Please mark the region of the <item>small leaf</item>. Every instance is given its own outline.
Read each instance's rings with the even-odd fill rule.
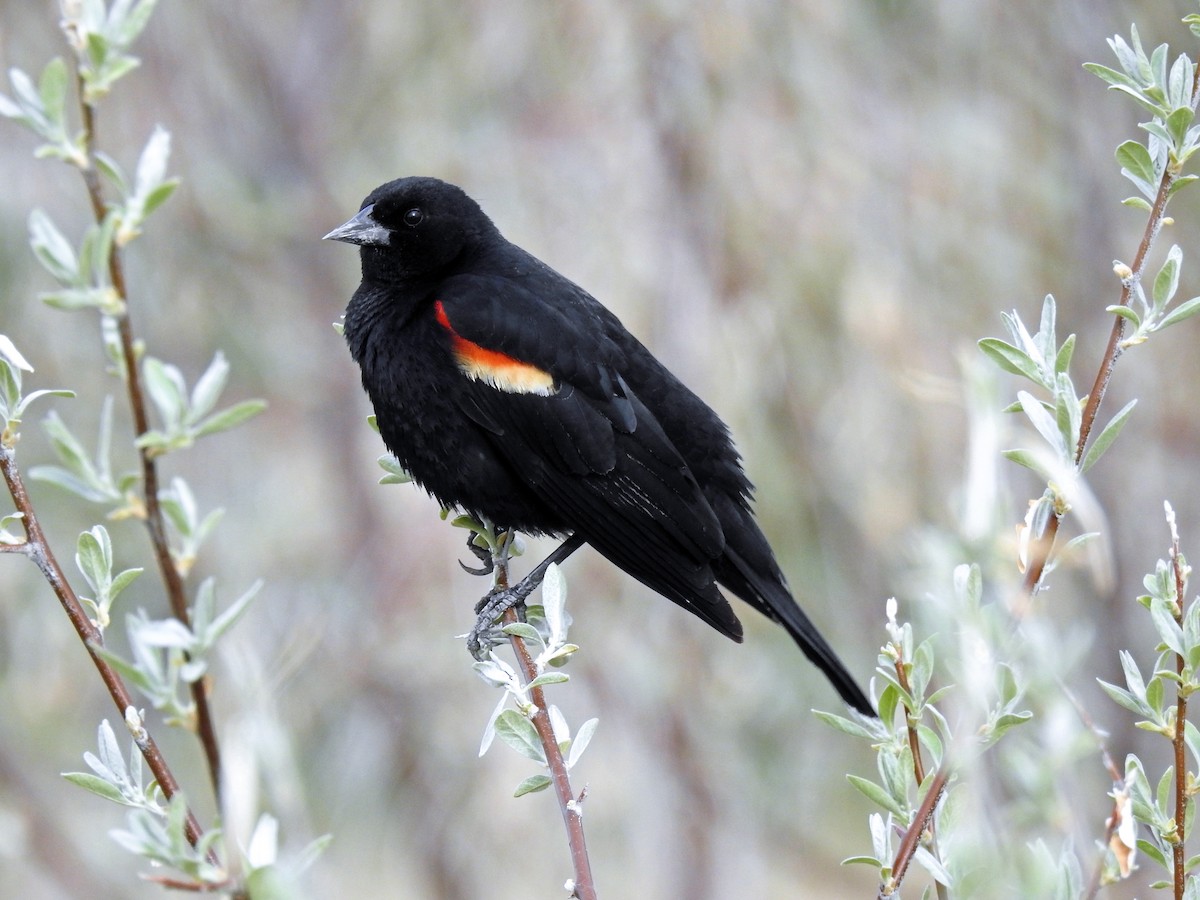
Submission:
[[[1157,329],[1162,329],[1195,315],[1200,312],[1200,297],[1194,297],[1178,306],[1165,315],[1158,323]]]
[[[1055,370],[1056,374],[1062,374],[1068,372],[1076,341],[1076,336],[1072,333],[1066,339],[1058,350],[1055,360]]]
[[[517,622],[505,625],[502,629],[502,632],[508,635],[518,637],[524,640],[531,641],[541,645],[542,641],[541,637],[536,628],[529,624],[524,622]]]
[[[1154,281],[1152,292],[1155,311],[1162,311],[1178,289],[1180,266],[1182,258],[1182,251],[1178,245],[1172,245],[1167,258],[1156,277]]]
[[[1152,206],[1144,197],[1132,196],[1121,200],[1122,204],[1139,210],[1145,212],[1152,212]]]
[[[199,437],[228,430],[245,421],[257,415],[266,409],[267,405],[264,400],[247,400],[232,406],[205,419],[196,426],[195,436]]]
[[[1036,383],[1041,384],[1041,376],[1037,366],[1030,356],[1011,344],[995,338],[986,338],[978,342],[979,348],[1005,371],[1030,379]]]
[[[568,757],[565,763],[568,769],[573,768],[591,741],[599,722],[598,718],[591,718],[583,723],[579,728],[575,737],[572,741]]]
[[[1081,472],[1087,472],[1115,440],[1125,425],[1137,402],[1136,398],[1119,410],[1093,440],[1087,450],[1080,468]]]
[[[818,710],[814,710],[814,714],[818,719],[836,730],[854,737],[872,739],[876,736],[869,730],[856,722],[842,716]],[[881,718],[884,718],[881,711]]]
[[[507,709],[500,713],[495,722],[495,732],[498,737],[520,754],[543,764],[546,762],[545,752],[535,728],[529,720],[515,710]]]
[[[191,392],[188,421],[193,423],[209,413],[214,407],[227,382],[230,366],[222,352],[218,350],[207,368],[197,381]]]
[[[78,259],[71,244],[46,213],[39,209],[34,209],[30,215],[28,225],[30,236],[30,245],[37,259],[50,274],[62,285],[76,285],[81,284]]]
[[[559,672],[548,672],[537,677],[528,683],[527,687],[530,688],[542,687],[548,685],[565,683],[569,681],[570,677],[568,674]]]
[[[1067,451],[1065,439],[1060,431],[1056,420],[1037,399],[1027,392],[1021,390],[1017,396],[1023,410],[1041,436],[1047,441],[1058,457],[1065,458]]]
[[[1117,315],[1131,322],[1135,328],[1141,326],[1141,317],[1132,307],[1124,305],[1111,305],[1105,308],[1107,312]]]
[[[883,787],[865,778],[854,775],[846,775],[848,782],[875,804],[890,812],[904,820],[909,816],[909,812],[902,807]]]
[[[1002,450],[1002,455],[1007,459],[1035,472],[1046,481],[1053,480],[1053,475],[1051,468],[1044,464],[1045,460],[1044,455],[1031,450],[1019,449]]]
[[[1116,150],[1116,161],[1122,167],[1124,171],[1134,176],[1135,184],[1139,179],[1146,184],[1151,184],[1156,180],[1154,163],[1146,147],[1137,141],[1130,140],[1123,142]]]
[[[552,784],[551,778],[546,775],[542,774],[531,776],[522,781],[515,790],[513,796],[518,797],[544,790]]]
[[[70,782],[103,798],[126,806],[126,800],[120,789],[107,780],[97,775],[79,772],[62,773],[63,777]]]

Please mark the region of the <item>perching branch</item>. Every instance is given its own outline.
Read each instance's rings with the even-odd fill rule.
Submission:
[[[573,896],[581,900],[596,900],[596,892],[588,855],[582,819],[582,804],[586,794],[586,789],[576,797],[572,789],[566,764],[553,731],[543,690],[536,686],[529,689],[529,697],[536,710],[530,718],[542,745],[566,830],[574,872]],[[512,633],[509,637],[526,685],[537,677],[537,668],[522,638]],[[495,590],[505,590],[508,586],[507,540],[503,552],[496,555]],[[513,624],[519,621],[515,609],[509,608],[504,615],[504,624]]]

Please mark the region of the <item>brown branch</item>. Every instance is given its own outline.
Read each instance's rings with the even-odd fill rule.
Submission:
[[[912,716],[914,712],[905,704],[905,714],[909,748],[913,759],[913,768],[915,781],[918,787],[925,782],[925,771],[918,732]],[[897,658],[894,665],[900,687],[911,696],[911,689],[907,676],[904,660]],[[930,818],[929,827],[929,844],[931,852],[937,857],[937,840],[935,823]],[[948,896],[946,886],[935,879],[935,887],[938,897],[944,900]]]
[[[886,884],[881,885],[878,894],[879,900],[888,900],[896,895],[919,846],[922,836],[932,819],[938,803],[946,788],[950,774],[949,761],[943,760],[942,766],[933,776],[925,797],[903,837],[891,867],[892,875]]]
[[[571,896],[583,900],[596,900],[596,893],[588,855],[582,820],[582,804],[586,796],[586,788],[576,797],[573,793],[566,765],[554,734],[543,692],[539,686],[529,689],[530,700],[536,709],[531,720],[542,744],[567,834],[569,848],[574,869],[574,888]],[[536,665],[523,640],[515,635],[510,635],[510,641],[526,684],[537,678]],[[506,545],[496,559],[496,589],[502,590],[508,587]],[[508,625],[518,622],[516,610],[511,608],[505,612],[503,621]]]
[[[146,521],[157,566],[164,584],[172,615],[182,623],[191,626],[187,596],[182,576],[171,555],[164,514],[159,499],[159,481],[155,459],[149,448],[141,447],[139,451]],[[111,285],[121,304],[121,312],[115,316],[121,348],[125,381],[134,426],[135,438],[139,438],[150,430],[146,403],[129,309],[128,294],[119,247],[114,242],[109,251],[108,266]],[[207,694],[206,679],[190,682],[189,687],[196,713],[195,726],[206,760],[218,808],[221,808],[222,784],[220,751]],[[95,158],[95,109],[86,99],[82,75],[77,68],[76,77],[87,166],[80,169],[85,183],[94,218],[98,225],[104,221],[107,211]]]
[[[1165,221],[1165,212],[1171,189],[1181,171],[1167,160],[1148,221],[1128,276],[1123,277],[1119,305],[1128,306],[1143,275],[1148,254]],[[1107,391],[1115,365],[1122,352],[1121,343],[1124,335],[1125,319],[1121,316],[1116,316],[1104,354],[1082,413],[1079,437],[1075,454],[1076,466],[1081,462],[1102,401]],[[1031,596],[1036,593],[1053,547],[1061,516],[1057,513],[1048,521],[1046,531],[1038,545],[1041,551],[1030,558],[1023,585],[1024,594]],[[1200,65],[1194,73],[1190,105],[1194,112],[1200,100]]]
[[[0,444],[0,471],[18,512],[22,513],[21,521],[26,537],[25,543],[11,546],[10,552],[21,552],[37,566],[54,592],[88,652],[117,708],[122,721],[127,722],[127,711],[137,708],[134,698],[120,676],[98,652],[104,643],[102,633],[90,619],[48,544],[25,487],[11,447]],[[160,788],[169,800],[179,791],[178,783],[156,744],[144,727],[140,727],[133,737]],[[196,845],[204,831],[190,809],[185,820],[185,833],[192,846]],[[210,852],[210,861],[217,865],[217,859]]]

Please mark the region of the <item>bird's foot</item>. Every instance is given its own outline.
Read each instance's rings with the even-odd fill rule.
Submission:
[[[491,648],[502,643],[506,638],[497,622],[510,609],[516,609],[520,620],[524,621],[524,602],[541,581],[541,577],[534,578],[532,574],[512,587],[492,591],[483,597],[476,606],[477,620],[467,637],[467,649],[477,659],[482,659]]]
[[[469,550],[483,565],[476,569],[467,565],[460,560],[459,564],[463,570],[470,574],[478,576],[491,575],[495,568],[492,552],[488,547],[479,545],[475,542],[476,534],[472,531],[467,538],[467,546]]]

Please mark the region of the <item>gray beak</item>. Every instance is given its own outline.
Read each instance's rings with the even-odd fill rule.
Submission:
[[[371,215],[374,204],[365,207],[356,215],[348,221],[325,235],[322,240],[335,240],[358,245],[364,245],[387,246],[390,241],[390,232],[378,223]]]

